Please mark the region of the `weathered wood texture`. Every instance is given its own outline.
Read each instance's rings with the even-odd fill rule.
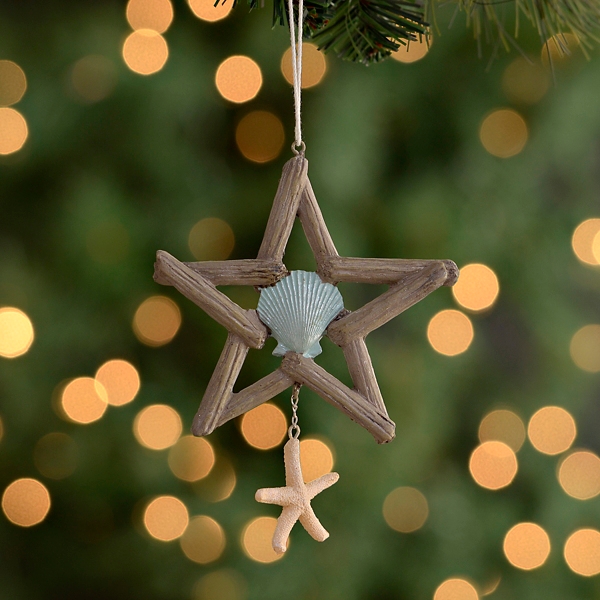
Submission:
[[[307,182],[308,162],[303,156],[299,155],[289,160],[284,166],[282,175],[269,217],[262,243],[257,256],[258,259],[276,260],[281,261],[294,223],[304,188]]]
[[[268,286],[276,283],[289,274],[285,266],[281,261],[271,260],[243,259],[242,260],[189,262],[183,262],[182,264],[199,274],[215,286]],[[155,272],[154,278],[157,283],[164,285],[173,285],[159,270]]]
[[[162,279],[170,282],[181,293],[205,311],[209,316],[222,325],[231,333],[238,335],[252,348],[261,348],[266,340],[268,332],[266,327],[260,320],[255,310],[244,310],[226,296],[217,290],[215,286],[198,273],[189,268],[166,252],[158,251],[155,266],[155,271],[159,272]]]
[[[364,337],[422,299],[443,284],[447,276],[446,268],[442,261],[438,261],[424,269],[407,277],[399,283],[390,287],[388,291],[376,298],[359,309],[335,321],[328,327],[327,334],[330,339],[339,346],[343,346],[353,340]]]
[[[194,419],[192,427],[192,433],[197,436],[209,435],[218,425],[221,415],[231,397],[232,391],[249,349],[242,339],[230,333],[227,339],[219,360],[207,387],[198,411]]]
[[[289,377],[306,386],[325,400],[340,410],[371,433],[378,443],[387,443],[395,437],[395,425],[387,415],[380,412],[358,392],[349,388],[324,369],[316,364],[313,360],[296,353],[288,352],[283,359],[281,368]]]

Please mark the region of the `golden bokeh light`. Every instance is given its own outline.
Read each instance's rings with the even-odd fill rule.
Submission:
[[[28,131],[27,124],[23,116],[17,111],[12,108],[5,108],[0,108],[0,155],[7,155],[16,152],[22,148],[28,136]]]
[[[596,263],[600,264],[600,232],[599,232],[595,234],[595,235],[592,242],[592,252],[593,258],[596,262]]]
[[[204,478],[209,474],[215,463],[215,453],[210,443],[205,439],[188,435],[179,439],[170,449],[168,459],[169,466],[174,475],[180,479],[191,482],[200,480]]]
[[[199,497],[206,501],[215,503],[223,501],[229,498],[236,487],[237,479],[233,466],[229,460],[220,455],[216,460],[214,465],[208,475],[194,484],[194,490]]]
[[[528,427],[528,434],[531,444],[540,452],[550,455],[560,454],[570,448],[574,441],[577,433],[576,425],[572,416],[565,409],[555,406],[548,406],[539,410],[531,417]]]
[[[285,140],[284,128],[280,119],[275,115],[267,111],[253,111],[243,117],[236,127],[236,143],[243,156],[249,160],[259,163],[264,163],[275,159],[281,153]]]
[[[15,358],[24,354],[28,351],[32,344],[34,339],[34,331],[32,323],[28,316],[22,311],[13,307],[2,307],[0,310],[0,357],[9,358]]]
[[[172,22],[174,14],[172,5],[170,0],[129,0],[126,10],[126,18],[133,30],[144,29],[151,30],[159,33],[163,33],[168,29]]]
[[[408,533],[413,532],[421,528],[427,520],[429,513],[428,503],[425,497],[420,491],[415,488],[409,487],[398,487],[388,494],[383,503],[383,515],[386,522],[392,529],[402,533]]]
[[[191,230],[188,239],[188,245],[193,255],[197,260],[206,261],[217,261],[226,260],[230,255],[235,245],[235,237],[233,231],[227,222],[218,218],[204,218],[196,223]]]
[[[570,535],[565,544],[564,551],[564,557],[570,569],[577,574],[588,577],[596,575],[600,573],[600,532],[594,529],[588,528],[584,528],[576,531]]]
[[[249,558],[255,561],[263,563],[270,563],[282,558],[286,554],[278,554],[273,550],[272,543],[273,536],[277,523],[277,519],[270,517],[258,517],[248,523],[243,530],[241,541],[243,550]]]
[[[473,585],[464,579],[456,578],[452,578],[444,581],[436,590],[434,596],[434,600],[479,600],[479,596],[477,591]]]
[[[550,88],[551,78],[547,70],[542,67],[539,63],[534,63],[529,61],[523,57],[518,57],[508,65],[503,74],[502,81],[502,88],[508,99],[514,102],[526,104],[534,104],[540,101],[546,94]]]
[[[202,20],[209,22],[214,22],[226,18],[230,13],[233,7],[233,2],[220,2],[215,5],[214,0],[188,0],[188,3],[194,15]]]
[[[460,269],[460,277],[456,283],[452,288],[452,292],[457,302],[464,308],[474,311],[482,311],[491,307],[497,299],[499,292],[499,284],[498,279],[494,271],[484,264],[474,263],[465,266]]]
[[[128,36],[124,42],[122,52],[125,63],[132,71],[142,75],[148,75],[153,74],[161,70],[164,66],[168,58],[169,53],[167,43],[163,37],[158,33],[149,29],[141,29],[135,31]]]
[[[113,62],[107,58],[101,55],[88,55],[78,60],[74,65],[71,71],[71,85],[78,98],[85,103],[95,103],[105,99],[114,91],[117,83],[117,71]]]
[[[566,66],[574,56],[579,46],[579,42],[577,37],[571,33],[560,33],[549,38],[545,43],[541,51],[541,56],[542,64],[548,68],[551,64],[553,67],[560,66]]]
[[[194,562],[201,564],[206,564],[214,561],[218,559],[224,551],[226,543],[224,531],[220,525],[213,519],[207,516],[201,515],[192,518],[185,532],[180,539],[180,544],[183,551],[187,558]]]
[[[114,359],[106,362],[100,367],[96,373],[95,378],[106,392],[108,405],[117,406],[121,406],[134,400],[140,388],[140,379],[139,374],[135,367],[126,360],[118,359]]]
[[[588,451],[575,451],[566,457],[561,463],[558,470],[558,476],[559,482],[564,491],[570,496],[582,500],[586,500],[594,497],[600,494],[600,459],[595,453]]]
[[[428,42],[423,35],[420,39],[411,41],[406,45],[401,45],[399,49],[391,54],[392,58],[397,61],[403,63],[412,63],[420,60],[426,56],[430,49],[431,43],[431,38]]]
[[[427,336],[430,343],[434,350],[441,354],[449,356],[454,356],[465,352],[469,347],[474,337],[474,332],[472,324],[469,318],[461,312],[456,310],[448,309],[439,312],[430,320],[427,331]]]
[[[518,452],[525,440],[526,436],[525,425],[519,416],[510,410],[499,409],[488,413],[481,422],[479,429],[479,438],[480,442],[493,441],[499,441],[504,443],[510,447],[514,452]]]
[[[5,107],[19,102],[23,96],[27,88],[27,80],[24,72],[15,62],[8,60],[0,60],[0,106]]]
[[[43,436],[35,445],[33,455],[35,466],[42,475],[49,478],[58,480],[63,479],[73,474],[76,469],[78,452],[76,442],[69,436],[60,432],[53,432]]]
[[[502,578],[498,575],[489,580],[487,583],[482,586],[480,595],[483,597],[488,596],[492,594],[497,590]]]
[[[304,439],[300,441],[300,455],[301,467],[304,481],[309,482],[314,480],[329,472],[333,469],[334,459],[332,451],[329,445],[323,441],[318,439]]]
[[[14,524],[23,527],[29,527],[37,524],[43,521],[46,517],[50,509],[51,503],[49,492],[45,486],[40,482],[34,479],[28,478],[22,478],[11,483],[5,490],[2,497],[2,508],[8,520]]]
[[[285,437],[288,428],[286,418],[283,412],[275,405],[269,403],[265,403],[243,414],[241,425],[241,432],[248,444],[258,449],[265,450],[271,449],[280,445]]]
[[[534,523],[523,522],[516,525],[509,530],[504,539],[503,547],[504,553],[507,559],[513,566],[523,570],[531,570],[542,566],[546,561],[550,553],[551,548],[549,536],[543,528]]]
[[[63,389],[60,399],[60,407],[63,414],[69,420],[81,424],[88,424],[96,421],[104,415],[108,405],[107,401],[108,397],[106,391],[101,384],[91,377],[79,377],[69,382]]]
[[[192,600],[245,600],[247,592],[247,582],[237,570],[227,568],[214,571],[202,577],[195,585]]]
[[[304,89],[318,85],[326,74],[327,66],[325,55],[319,51],[316,45],[309,43],[303,43],[302,52],[302,64],[301,87]],[[291,48],[288,48],[283,54],[280,66],[282,74],[288,83],[293,84],[293,74],[291,52]]]
[[[507,444],[497,441],[487,441],[478,446],[471,455],[469,465],[469,469],[473,478],[478,485],[491,490],[497,490],[507,486],[513,481],[518,469],[518,465],[516,456],[514,452]]]
[[[497,109],[486,116],[482,122],[479,133],[480,140],[486,151],[495,156],[501,158],[508,158],[516,155],[520,153],[526,145],[528,138],[528,130],[526,122],[520,114],[511,109]]]
[[[189,520],[188,512],[186,506],[178,498],[171,496],[161,496],[152,500],[147,506],[144,512],[143,521],[147,531],[154,538],[161,541],[171,541],[181,537],[188,526]]]
[[[570,348],[570,354],[572,359],[576,366],[585,371],[593,373],[600,372],[600,325],[596,324],[591,324],[583,327],[576,332],[571,339]]]
[[[142,409],[135,418],[133,426],[134,435],[140,444],[152,450],[162,450],[172,446],[176,443],[180,436],[182,431],[182,422],[180,416],[174,409],[169,406],[161,404],[155,404]]]
[[[157,347],[169,343],[177,333],[181,325],[182,320],[180,310],[177,304],[169,298],[164,296],[152,296],[140,304],[135,313],[133,321],[133,330],[138,339],[143,343],[149,346]]]
[[[260,68],[257,63],[247,56],[237,55],[228,58],[219,65],[215,77],[215,84],[220,94],[226,99],[234,103],[242,103],[247,102],[256,97],[262,85],[262,74]]]
[[[577,258],[582,262],[587,264],[597,266],[600,262],[594,254],[594,244],[597,234],[600,233],[600,218],[590,218],[579,224],[574,231],[572,238],[572,248]]]

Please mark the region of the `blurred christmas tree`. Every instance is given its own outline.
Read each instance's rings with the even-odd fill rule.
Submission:
[[[0,597],[15,599],[272,599],[276,598],[379,599],[590,599],[600,594],[600,468],[598,430],[600,415],[600,274],[600,178],[600,61],[585,61],[573,37],[550,38],[541,54],[535,30],[518,39],[532,62],[513,52],[485,66],[463,27],[448,28],[453,8],[437,10],[439,31],[431,45],[413,43],[373,69],[334,60],[305,46],[304,108],[310,177],[341,255],[454,259],[463,271],[456,289],[437,292],[367,340],[390,415],[398,425],[397,439],[385,447],[320,399],[303,390],[300,407],[307,478],[335,468],[341,481],[314,503],[332,538],[319,545],[296,527],[286,557],[275,562],[269,538],[278,509],[254,502],[256,488],[282,484],[281,447],[290,413],[287,395],[202,440],[186,435],[226,334],[190,302],[151,281],[155,250],[163,247],[186,261],[255,256],[291,138],[292,114],[287,30],[270,30],[270,14],[195,0],[172,4],[155,0],[126,6],[119,2],[5,3],[0,9],[0,484],[3,514],[0,520]],[[251,352],[238,383],[243,387],[273,370],[279,361],[266,352]],[[289,268],[313,268],[303,233],[295,230],[285,258]],[[319,362],[348,384],[342,353],[325,339]],[[356,285],[339,286],[349,309],[362,305],[372,291]],[[245,287],[225,291],[243,307],[255,307],[259,296]],[[546,62],[553,55],[556,84]],[[568,40],[568,56],[558,50]]]

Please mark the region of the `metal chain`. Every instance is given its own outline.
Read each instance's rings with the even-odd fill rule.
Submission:
[[[301,429],[298,424],[298,418],[297,413],[299,397],[299,392],[302,384],[295,383],[293,392],[291,397],[292,413],[291,424],[288,430],[288,435],[290,439],[298,439],[300,434]]]

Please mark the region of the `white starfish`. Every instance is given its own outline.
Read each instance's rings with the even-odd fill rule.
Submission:
[[[295,523],[299,520],[308,533],[317,541],[324,541],[330,536],[316,516],[309,502],[318,494],[338,481],[339,475],[334,472],[326,474],[306,484],[303,479],[300,460],[300,445],[298,439],[292,438],[284,445],[284,457],[286,486],[277,488],[261,488],[256,493],[255,498],[258,502],[278,505],[283,507],[273,536],[272,545],[276,553],[281,554],[286,551],[288,538]]]

